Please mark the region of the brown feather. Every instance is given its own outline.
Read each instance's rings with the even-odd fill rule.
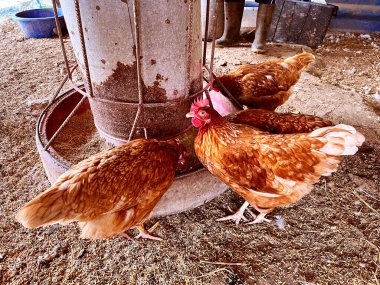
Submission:
[[[125,144],[108,151],[100,153],[82,161],[60,176],[55,184],[49,189],[39,195],[23,207],[16,215],[16,219],[27,228],[34,228],[55,223],[63,223],[79,221],[83,229],[82,236],[96,238],[105,238],[113,236],[144,222],[156,204],[172,183],[174,178],[179,155],[175,141],[164,141],[139,139]]]
[[[218,76],[218,78],[230,92],[240,103],[252,108],[266,109],[272,111],[287,101],[291,93],[291,87],[296,84],[299,79],[302,69],[315,60],[315,56],[310,53],[302,53],[286,59],[256,64],[247,64],[239,67],[229,74]],[[213,85],[218,88],[217,82]]]
[[[340,125],[318,129],[310,133],[288,134],[269,134],[253,127],[231,123],[209,108],[202,108],[198,111],[206,111],[210,116],[207,124],[200,128],[198,135],[195,141],[195,150],[198,157],[205,167],[243,197],[255,208],[268,210],[295,202],[311,191],[313,183],[317,183],[321,175],[329,175],[337,169],[342,155],[352,155],[357,151],[357,147],[363,143],[364,137],[352,127],[344,125]]]
[[[244,124],[275,134],[307,133],[322,127],[331,126],[333,122],[315,116],[299,114],[277,113],[270,111],[258,109],[247,109],[224,117],[230,122],[238,124]]]

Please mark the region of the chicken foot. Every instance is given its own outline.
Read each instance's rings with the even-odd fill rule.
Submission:
[[[222,221],[231,220],[235,221],[235,223],[237,226],[240,222],[240,220],[248,221],[247,220],[247,219],[244,215],[245,210],[246,210],[249,205],[249,204],[246,200],[244,203],[235,214],[231,215],[221,218],[220,218],[215,221]]]
[[[258,215],[257,216],[254,221],[246,223],[250,225],[251,224],[256,224],[264,222],[271,222],[271,220],[270,220],[266,218],[265,219],[266,214],[269,214],[267,213],[261,213]]]
[[[136,227],[139,232],[139,234],[134,238],[136,239],[143,238],[155,240],[160,241],[164,240],[162,238],[151,235],[152,232],[156,229],[159,224],[159,222],[156,223],[149,229],[147,231],[143,225],[140,225],[136,226]]]
[[[123,232],[124,233],[120,233],[119,235],[129,240],[132,240],[132,236],[131,238],[127,233]]]
[[[256,210],[260,213],[257,216],[252,213],[248,208],[249,204],[246,200],[244,203],[235,214],[231,215],[221,218],[217,219],[217,221],[222,221],[231,220],[235,221],[236,225],[240,224],[240,220],[247,221],[247,219],[244,215],[245,210],[249,211],[252,216],[254,217],[254,221],[246,223],[247,224],[256,224],[264,222],[268,222],[272,221],[264,217],[272,210],[266,211],[264,212],[257,209]]]

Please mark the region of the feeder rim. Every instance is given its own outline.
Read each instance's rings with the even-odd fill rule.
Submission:
[[[67,170],[69,170],[71,166],[76,164],[68,165],[69,161],[66,161],[62,156],[63,161],[55,156],[54,154],[47,149],[46,151],[44,148],[44,144],[42,141],[40,129],[41,129],[41,124],[46,114],[49,110],[52,105],[57,102],[67,97],[76,92],[78,92],[76,89],[72,88],[70,89],[54,99],[50,104],[48,104],[42,112],[37,121],[36,126],[36,141],[38,148],[41,148],[41,151],[46,152],[48,153],[55,164]],[[198,167],[190,170],[184,173],[175,175],[176,178],[183,178],[193,174],[196,173],[206,170],[202,165]],[[84,88],[83,84],[78,87],[80,88]],[[156,138],[159,139],[161,138]]]
[[[52,10],[53,12],[53,8],[45,8],[41,9],[37,8],[39,9],[33,9],[21,11],[14,14],[13,13],[12,19],[19,21],[37,21],[46,20],[50,20],[55,18],[54,13],[52,16],[44,17],[37,17],[39,18],[32,17],[34,18],[26,17],[22,17],[18,14],[21,14],[27,12],[42,10]],[[64,17],[61,8],[57,8],[58,12],[58,18],[63,19]]]

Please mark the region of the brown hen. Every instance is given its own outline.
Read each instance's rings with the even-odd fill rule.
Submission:
[[[100,153],[82,161],[60,176],[53,186],[29,202],[17,213],[16,218],[22,225],[28,228],[35,228],[56,223],[63,224],[78,221],[82,231],[81,238],[109,238],[119,234],[123,234],[125,230],[135,227],[140,231],[140,237],[160,239],[149,235],[149,232],[144,229],[143,224],[149,217],[153,209],[163,195],[171,185],[175,176],[175,171],[178,162],[182,162],[182,145],[177,144],[176,140],[161,141],[150,139],[138,139],[122,145],[111,150]]]
[[[229,122],[248,125],[273,134],[280,134],[303,133],[309,132],[322,127],[332,126],[332,122],[316,116],[299,114],[283,113],[276,113],[276,112],[258,109],[247,109],[228,115],[225,117]]]
[[[263,109],[273,111],[279,106],[286,102],[291,94],[291,87],[296,84],[299,79],[302,69],[315,60],[314,54],[305,52],[283,60],[278,60],[256,64],[246,64],[239,67],[229,74],[218,76],[218,78],[232,95],[242,104],[252,108]],[[223,91],[218,85],[217,81],[214,81],[212,88]]]
[[[192,124],[200,129],[195,141],[195,150],[198,157],[206,168],[244,198],[247,202],[242,206],[236,214],[222,219],[233,219],[238,223],[242,218],[248,203],[260,213],[256,218],[254,223],[265,221],[265,215],[277,207],[282,207],[296,202],[311,191],[313,184],[319,181],[320,177],[329,175],[336,170],[343,155],[354,155],[365,138],[351,126],[341,124],[336,126],[320,128],[310,133],[292,134],[269,134],[249,126],[236,124],[229,122],[210,107],[207,99],[195,102],[186,117],[192,117]]]

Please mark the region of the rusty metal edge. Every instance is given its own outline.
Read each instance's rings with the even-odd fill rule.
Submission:
[[[46,153],[53,163],[65,170],[69,170],[70,166],[66,164],[49,151],[48,150],[44,150],[44,145],[42,141],[41,134],[40,130],[41,130],[43,120],[46,114],[50,109],[51,106],[58,101],[63,99],[71,95],[72,94],[77,92],[78,91],[74,89],[70,89],[58,97],[50,104],[43,110],[37,121],[35,133],[36,141],[37,148],[41,158],[41,160],[43,160],[42,155],[42,153]],[[188,172],[180,175],[176,174],[176,179],[179,178],[183,178],[192,175],[201,171],[205,171],[207,170],[203,167],[199,167],[201,168],[191,170]],[[80,88],[84,88],[83,84]],[[46,168],[44,172],[47,172]]]

